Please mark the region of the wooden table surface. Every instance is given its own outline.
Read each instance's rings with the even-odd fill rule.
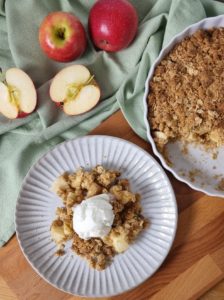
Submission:
[[[188,299],[219,300],[224,299],[224,199],[206,196],[203,193],[192,190],[186,185],[176,180],[172,175],[168,173],[170,179],[176,194],[179,212],[178,228],[174,244],[166,260],[156,274],[141,285],[130,292],[124,294],[113,298],[115,300],[127,299],[130,300],[144,300],[148,299],[159,300],[190,300]],[[69,295],[56,289],[47,283],[36,274],[23,256],[18,244],[16,237],[14,236],[7,245],[0,249],[0,300],[69,300],[86,299]],[[152,154],[151,148],[149,144],[138,137],[129,126],[120,112],[117,112],[92,132],[92,134],[104,134],[123,138],[137,144]],[[103,298],[108,300],[112,298]]]

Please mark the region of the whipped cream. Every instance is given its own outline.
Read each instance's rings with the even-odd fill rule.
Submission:
[[[79,235],[79,237],[86,240],[95,237],[102,238],[106,236],[110,232],[113,222],[114,218],[114,214],[112,206],[110,202],[114,197],[110,194],[100,194],[87,199],[83,201],[77,205],[73,208],[73,228],[75,232]]]

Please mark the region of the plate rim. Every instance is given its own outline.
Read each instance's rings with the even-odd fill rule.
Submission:
[[[170,252],[173,245],[177,230],[178,224],[178,208],[175,194],[171,183],[168,176],[162,166],[158,163],[154,157],[145,150],[139,146],[127,140],[117,137],[106,135],[86,135],[78,138],[70,139],[60,143],[53,147],[49,150],[43,155],[31,166],[23,180],[22,184],[21,184],[19,193],[17,199],[15,212],[14,219],[15,223],[16,237],[21,250],[26,260],[35,272],[46,282],[55,288],[63,292],[74,296],[94,298],[95,297],[99,298],[116,296],[130,291],[136,288],[145,282],[155,274],[164,262]],[[166,253],[161,261],[157,267],[153,270],[152,274],[135,286],[117,293],[109,293],[102,295],[91,295],[81,294],[77,293],[75,294],[60,287],[59,287],[46,278],[44,276],[34,265],[27,255],[20,239],[19,226],[17,221],[19,217],[18,218],[19,199],[21,198],[21,194],[29,176],[32,171],[38,163],[57,148],[64,144],[74,142],[78,140],[100,138],[104,138],[111,139],[126,143],[135,148],[139,151],[142,151],[145,155],[149,156],[153,163],[158,167],[160,172],[164,175],[164,180],[166,180],[169,189],[171,193],[171,197],[174,208],[174,222],[172,238],[169,245],[166,250]]]
[[[194,28],[195,30],[194,32],[202,27],[202,25],[206,22],[224,20],[224,14],[221,15],[212,17],[206,17],[199,21],[188,26],[183,30],[174,36],[170,41],[165,47],[161,49],[158,56],[151,66],[148,72],[147,78],[145,82],[145,89],[143,99],[144,116],[143,116],[145,127],[146,125],[146,131],[148,140],[152,146],[153,152],[159,159],[163,167],[167,170],[178,180],[186,184],[194,190],[204,193],[209,196],[215,197],[219,197],[224,198],[224,193],[218,192],[210,192],[187,179],[179,174],[171,167],[167,163],[163,156],[158,150],[155,143],[151,133],[150,125],[148,121],[148,112],[147,99],[149,92],[149,83],[156,67],[161,61],[166,53],[167,49],[172,46],[173,47],[176,43],[179,38],[184,39],[185,35],[190,29]],[[171,52],[169,50],[167,53]]]

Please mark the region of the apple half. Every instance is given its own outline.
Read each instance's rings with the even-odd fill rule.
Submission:
[[[5,74],[5,78],[4,82],[0,82],[0,112],[6,117],[10,119],[14,119],[24,117],[33,112],[36,106],[37,102],[37,95],[36,90],[33,83],[31,79],[25,72],[20,69],[16,68],[9,68]]]
[[[62,107],[64,112],[68,115],[78,115],[86,112],[92,109],[99,102],[100,98],[100,90],[96,82],[91,75],[89,71],[85,66],[81,65],[73,65],[63,69],[54,77],[50,86],[50,97],[57,105]]]

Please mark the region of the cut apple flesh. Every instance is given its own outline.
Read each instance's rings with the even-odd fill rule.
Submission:
[[[13,119],[17,118],[19,111],[18,106],[13,103],[11,103],[10,98],[10,96],[9,91],[7,87],[4,83],[0,82],[0,111],[4,116],[8,118]]]
[[[52,100],[58,104],[59,102],[63,108],[64,112],[69,115],[76,115],[81,114],[88,111],[94,107],[98,102],[100,98],[100,90],[93,78],[95,76],[91,76],[89,70],[85,66],[79,65],[73,65],[62,70],[55,76],[51,84],[50,89],[50,95]]]
[[[73,65],[63,69],[54,77],[50,87],[50,95],[51,99],[55,102],[64,102],[68,93],[69,86],[74,83],[78,86],[83,84],[87,82],[90,77],[90,73],[88,69],[84,66],[80,65]]]
[[[100,88],[94,85],[86,85],[79,92],[74,100],[66,101],[64,102],[63,109],[66,114],[71,115],[76,115],[84,113],[88,111],[94,107],[98,102],[100,97]]]
[[[23,71],[19,69],[15,68],[10,68],[12,69],[7,70],[5,76],[5,82],[7,83],[0,82],[0,111],[6,118],[14,119],[23,115],[25,116],[30,113],[35,109],[37,101],[37,97],[36,90],[30,77]]]
[[[19,69],[15,68],[10,68],[6,73],[6,81],[8,86],[12,88],[17,95],[17,99],[19,108],[19,110],[28,114],[32,112],[35,108],[36,107],[37,97],[36,90],[32,81],[28,75],[23,71]]]

